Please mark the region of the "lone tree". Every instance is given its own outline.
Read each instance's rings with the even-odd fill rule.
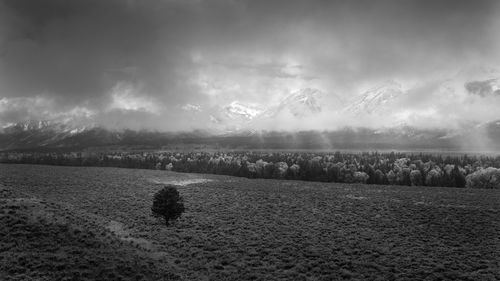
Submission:
[[[167,185],[162,189],[157,192],[154,196],[152,209],[152,215],[155,217],[163,217],[167,226],[169,225],[169,220],[175,220],[181,216],[184,211],[183,198],[179,194],[175,186],[171,185]]]

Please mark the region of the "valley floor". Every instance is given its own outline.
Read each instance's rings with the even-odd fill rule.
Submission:
[[[236,178],[216,175],[184,174],[162,171],[88,167],[68,167],[0,164],[0,274],[7,280],[95,280],[312,280],[500,280],[500,190],[363,185]],[[170,228],[150,216],[153,193],[170,183],[176,184],[185,201],[186,213]]]

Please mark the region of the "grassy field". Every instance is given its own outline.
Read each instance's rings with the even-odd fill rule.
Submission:
[[[86,167],[66,167],[23,165],[0,165],[0,224],[0,275],[13,280],[50,280],[68,278],[122,280],[158,279],[207,280],[500,280],[500,190],[360,185],[236,178],[216,175],[184,174],[163,171]],[[186,211],[181,219],[169,228],[149,215],[153,194],[167,183],[179,184],[179,191],[185,200]]]

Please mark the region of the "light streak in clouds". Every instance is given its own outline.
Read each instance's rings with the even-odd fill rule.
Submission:
[[[464,1],[448,0],[362,0],[354,1],[234,0],[155,1],[151,0],[97,0],[63,1],[0,0],[0,125],[30,119],[76,118],[91,121],[101,125],[166,130],[183,130],[218,127],[209,117],[219,118],[218,110],[234,102],[265,107],[277,104],[293,92],[307,88],[318,89],[326,94],[322,102],[322,113],[299,120],[289,116],[249,125],[256,129],[278,128],[299,129],[311,127],[322,129],[352,125],[380,126],[398,119],[423,126],[437,123],[450,126],[465,122],[481,122],[500,117],[492,109],[500,104],[495,97],[470,97],[462,91],[465,82],[486,77],[482,72],[469,66],[500,63],[500,2],[493,0]],[[352,102],[367,89],[387,80],[396,80],[410,91],[395,103],[392,117],[352,116],[344,112],[339,104]],[[435,90],[445,79],[450,79],[454,93],[445,89]],[[463,69],[473,69],[461,73],[459,79],[454,76]],[[188,104],[196,106],[185,110]]]
[[[140,91],[140,87],[135,87],[131,84],[126,82],[120,82],[114,86],[111,92],[111,98],[112,100],[108,110],[119,110],[142,111],[157,114],[160,109],[155,103],[153,99],[149,97],[141,95]]]

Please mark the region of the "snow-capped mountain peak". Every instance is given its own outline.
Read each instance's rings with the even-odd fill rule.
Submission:
[[[362,113],[360,112],[372,113],[381,109],[384,105],[388,104],[392,101],[397,98],[404,93],[403,88],[401,84],[393,80],[388,80],[383,83],[376,86],[365,91],[362,95],[355,99],[351,105],[346,108],[346,111],[354,113]]]
[[[297,91],[293,93],[287,97],[283,100],[282,99],[281,105],[287,105],[295,103],[304,104],[310,108],[314,111],[321,111],[321,107],[318,101],[321,97],[322,99],[323,94],[320,90],[316,89],[309,88],[305,88]]]
[[[250,120],[261,114],[264,111],[256,106],[245,104],[238,101],[234,101],[230,103],[230,104],[223,107],[223,111],[226,116],[232,119],[236,118],[240,118]]]
[[[301,117],[321,112],[322,108],[320,102],[324,95],[324,93],[317,89],[309,88],[305,88],[296,91],[292,93],[286,97],[276,106],[271,107],[262,114],[266,117],[273,117],[283,112],[289,113],[296,117]]]

